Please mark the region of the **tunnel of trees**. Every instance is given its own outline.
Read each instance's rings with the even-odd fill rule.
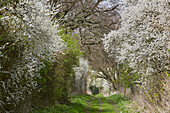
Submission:
[[[95,77],[106,80],[112,86],[111,90],[119,93],[123,90],[123,94],[126,95],[126,90],[130,88],[130,96],[136,100],[131,102],[131,109],[137,112],[133,107],[137,106],[134,102],[138,101],[138,107],[141,106],[138,111],[143,110],[143,112],[151,111],[168,113],[170,106],[169,94],[170,68],[170,64],[169,7],[170,2],[166,0],[29,0],[0,0],[0,112],[5,113],[25,113],[48,106],[52,106],[57,103],[64,104],[69,102],[69,97],[74,94],[85,93],[87,88],[91,90],[94,95],[100,93],[100,89],[93,84],[88,88],[86,80],[88,79],[86,75],[91,76],[89,73],[94,69],[96,73]]]

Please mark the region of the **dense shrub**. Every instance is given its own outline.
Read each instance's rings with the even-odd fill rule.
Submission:
[[[67,34],[62,30],[58,30],[57,26],[52,24],[49,17],[46,12],[48,12],[48,5],[45,5],[44,1],[36,0],[30,1],[26,1],[25,0],[18,2],[1,2],[0,5],[0,112],[8,112],[25,113],[31,110],[31,109],[38,108],[42,106],[51,105],[57,101],[61,102],[65,102],[69,93],[69,89],[74,78],[74,71],[73,69],[74,65],[78,65],[79,56],[81,53],[78,48],[77,43],[72,36]],[[41,101],[46,100],[43,102]]]
[[[43,105],[49,105],[47,106],[53,105],[57,103],[67,103],[68,101],[68,96],[69,96],[73,86],[73,84],[75,81],[75,74],[74,67],[79,65],[79,57],[81,54],[76,40],[74,40],[74,37],[65,33],[64,30],[61,30],[59,34],[63,40],[63,44],[64,42],[66,46],[65,49],[63,49],[62,53],[56,53],[56,59],[54,62],[50,62],[46,60],[43,60],[45,67],[43,68],[39,71],[40,73],[41,78],[39,79],[38,80],[38,84],[41,89],[38,95],[40,99],[37,99],[43,102],[40,102],[45,104]]]
[[[135,111],[133,112],[155,112],[157,113],[168,112],[167,101],[162,101],[163,98],[168,98],[166,92],[167,88],[163,88],[164,84],[167,84],[164,86],[169,86],[169,83],[165,81],[167,79],[169,82],[169,78],[165,78],[165,72],[170,74],[170,64],[169,59],[170,54],[169,49],[170,49],[169,30],[169,10],[168,12],[169,6],[169,2],[166,0],[135,0],[137,1],[131,0],[122,0],[123,6],[122,10],[120,11],[122,20],[120,29],[112,31],[106,36],[104,40],[105,50],[112,56],[116,56],[117,60],[119,64],[128,62],[128,70],[133,69],[133,71],[129,73],[124,73],[131,76],[134,72],[141,76],[138,80],[134,82],[140,83],[138,88],[139,96],[137,99],[140,97],[139,108],[142,106],[141,110]]]

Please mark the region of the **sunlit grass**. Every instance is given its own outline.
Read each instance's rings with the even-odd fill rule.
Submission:
[[[47,106],[46,108],[39,110],[37,110],[31,113],[89,113],[87,112],[94,113],[99,113],[97,112],[104,113],[119,113],[121,109],[122,113],[131,113],[124,109],[124,102],[128,103],[127,102],[126,99],[121,95],[116,94],[109,97],[103,97],[103,95],[99,94],[98,94],[93,96],[91,95],[79,95],[73,96],[69,98],[69,103],[65,104],[66,105],[60,104],[58,104],[53,107],[48,108]]]

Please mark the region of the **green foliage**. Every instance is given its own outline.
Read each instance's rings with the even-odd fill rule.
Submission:
[[[140,77],[136,71],[136,73],[132,72],[134,70],[128,66],[128,63],[126,63],[122,66],[120,66],[121,70],[120,80],[123,84],[124,87],[129,88],[135,83],[132,83],[136,80],[139,80]]]
[[[77,40],[76,39],[77,35],[73,35],[69,34],[66,33],[70,31],[68,30],[63,30],[61,29],[59,33],[59,37],[60,35],[62,40],[63,38],[63,41],[62,41],[66,46],[67,48],[63,51],[66,53],[71,52],[73,56],[74,57],[79,56],[83,53],[80,51],[79,41]]]
[[[67,103],[68,101],[68,97],[72,88],[73,83],[75,78],[74,73],[75,73],[73,68],[77,65],[79,64],[79,58],[81,54],[80,49],[78,45],[78,43],[74,38],[74,36],[70,35],[65,33],[64,30],[60,30],[59,34],[63,40],[64,45],[66,45],[66,46],[61,53],[56,53],[55,60],[54,62],[50,62],[47,58],[47,60],[42,59],[42,61],[45,66],[39,72],[41,77],[38,79],[37,80],[38,83],[40,88],[40,93],[38,93],[38,97],[36,96],[40,102],[39,107],[42,107],[47,104],[48,106],[52,106],[53,105],[57,102],[62,103]]]
[[[129,63],[123,63],[125,64],[120,64],[118,68],[119,68],[119,73],[118,77],[119,83],[121,87],[124,87],[124,96],[126,92],[126,88],[130,88],[131,92],[131,94],[134,94],[135,92],[136,89],[137,91],[137,85],[135,84],[141,84],[136,81],[140,81],[141,76],[138,72],[134,72],[134,69],[130,68],[128,64]]]

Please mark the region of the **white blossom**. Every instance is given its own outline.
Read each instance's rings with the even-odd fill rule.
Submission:
[[[10,4],[5,7],[5,8],[1,8],[0,11],[4,12],[3,16],[0,20],[4,26],[8,26],[9,31],[8,36],[8,41],[5,45],[0,44],[0,57],[5,57],[5,56],[2,52],[2,50],[6,48],[7,46],[16,45],[25,48],[20,50],[18,54],[19,58],[15,58],[16,61],[15,63],[11,64],[11,68],[7,69],[7,68],[2,67],[5,66],[0,64],[0,74],[8,74],[8,80],[4,81],[0,81],[0,86],[2,86],[4,93],[5,91],[8,97],[5,102],[0,102],[0,107],[2,107],[6,105],[4,104],[10,103],[11,105],[15,105],[26,98],[25,92],[31,94],[33,89],[35,89],[37,85],[37,81],[34,79],[40,77],[40,73],[37,72],[44,66],[44,65],[42,61],[40,60],[48,60],[52,62],[55,59],[53,58],[57,51],[61,51],[61,47],[64,45],[61,42],[60,36],[58,34],[58,26],[52,24],[50,16],[45,13],[49,11],[48,5],[45,5],[46,1],[44,0],[20,0],[20,2],[18,3],[16,8],[13,8]],[[5,9],[6,8],[10,10],[9,11],[5,11]],[[14,42],[11,45],[10,41]],[[0,99],[1,101],[1,96]],[[7,111],[10,112],[12,111]]]
[[[125,60],[129,62],[129,66],[137,70],[138,70],[145,75],[149,75],[153,72],[167,71],[170,70],[170,54],[168,51],[170,48],[169,27],[170,23],[169,18],[169,12],[170,12],[169,8],[169,4],[168,0],[135,0],[137,1],[131,0],[122,0],[123,6],[120,12],[122,21],[121,24],[121,28],[118,30],[111,31],[103,40],[105,50],[111,54],[112,56],[116,54],[117,58],[120,62],[125,62]],[[116,53],[111,51],[115,50],[113,49],[117,49]]]

